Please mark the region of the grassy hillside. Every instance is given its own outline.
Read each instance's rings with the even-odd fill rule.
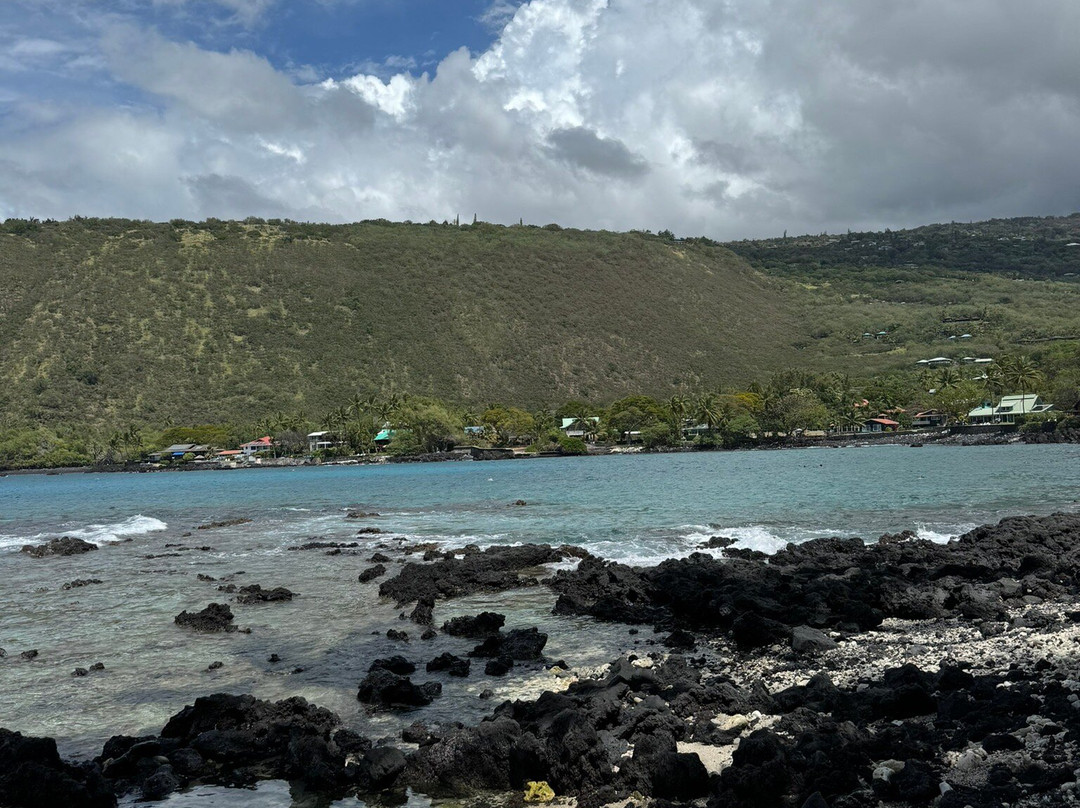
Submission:
[[[1065,247],[1080,217],[1061,220],[1025,220],[1058,234],[1040,254],[1040,272],[1009,271],[1004,260],[981,270],[965,257],[964,238],[944,226],[953,259],[868,263],[870,235],[743,242],[723,247],[704,240],[528,227],[421,225],[374,222],[336,226],[254,221],[154,223],[86,218],[61,223],[8,220],[0,228],[0,428],[19,424],[162,425],[230,421],[247,425],[270,413],[305,411],[312,420],[353,396],[405,391],[479,406],[494,401],[532,406],[553,405],[575,398],[604,401],[635,392],[660,396],[761,380],[782,369],[841,370],[858,376],[911,368],[918,357],[1034,351],[1051,338],[1080,336],[1080,284],[1064,270],[1080,248]],[[927,241],[907,230],[896,243]],[[963,344],[948,337],[972,334]],[[861,336],[886,330],[882,339]]]
[[[280,410],[319,413],[354,394],[402,390],[468,402],[556,403],[573,397],[602,399],[630,392],[664,393],[676,383],[709,384],[742,380],[788,363],[799,331],[783,284],[759,274],[723,248],[672,243],[641,235],[479,225],[464,228],[376,223],[340,226],[217,222],[157,224],[114,220],[79,220],[60,223],[7,222],[0,234],[0,404],[10,417],[46,422],[153,423],[244,420]]]
[[[871,369],[877,373],[909,368],[916,359],[933,357],[995,356],[1005,352],[1038,354],[1080,339],[1080,213],[1067,217],[1023,218],[966,224],[931,225],[910,230],[792,237],[725,244],[761,272],[803,289],[798,317],[808,326],[808,338],[801,346],[809,364],[828,356],[842,369]]]

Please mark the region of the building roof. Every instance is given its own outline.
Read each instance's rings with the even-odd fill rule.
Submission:
[[[225,457],[234,456],[242,454],[241,450],[221,450],[216,455]]]
[[[306,437],[309,438],[320,438],[329,434],[329,431],[318,431],[316,432],[308,433]]]
[[[243,444],[242,447],[268,447],[273,446],[273,439],[269,436],[265,436]]]
[[[899,426],[898,422],[891,419],[878,417],[879,418],[874,418],[868,419],[867,423],[873,422],[881,424],[885,426]]]
[[[567,418],[565,417],[561,419],[562,426],[560,427],[564,430],[569,428],[576,423],[586,420],[594,424],[599,423],[599,416],[588,416],[585,418]]]
[[[1025,394],[1023,395],[1016,395],[1004,396],[1001,398],[997,408],[999,412],[1020,412],[1027,413],[1044,411],[1053,405],[1046,405],[1037,394]]]
[[[967,417],[991,417],[995,415],[1006,415],[1029,414],[1046,412],[1053,409],[1053,405],[1045,403],[1037,394],[1031,393],[1030,394],[1003,396],[996,407],[985,404],[970,411]]]
[[[393,437],[395,430],[387,428],[384,428],[375,436],[374,440],[377,441],[389,440]]]

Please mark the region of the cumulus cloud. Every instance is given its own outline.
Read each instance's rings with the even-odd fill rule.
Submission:
[[[492,3],[487,17],[499,34],[487,51],[445,53],[434,72],[417,75],[411,57],[336,80],[280,69],[252,48],[212,51],[121,19],[105,26],[95,48],[79,47],[99,90],[80,103],[35,97],[17,84],[43,63],[69,58],[69,45],[48,36],[25,36],[0,65],[0,216],[102,214],[153,218],[267,215],[335,221],[375,218],[438,220],[475,213],[489,222],[525,221],[617,229],[642,228],[725,238],[1014,215],[1064,213],[1080,208],[1080,164],[1072,157],[1080,132],[1080,51],[1070,37],[1080,26],[1080,6],[1070,0],[1035,0],[1021,7],[1008,0],[916,0],[901,4],[862,0],[768,2],[764,0],[536,0]]]

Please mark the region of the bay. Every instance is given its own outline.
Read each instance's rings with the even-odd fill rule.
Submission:
[[[137,474],[10,475],[0,479],[0,645],[0,726],[57,738],[63,754],[89,758],[111,734],[157,732],[165,720],[199,695],[222,690],[276,699],[299,694],[338,713],[348,725],[373,736],[391,735],[415,719],[477,721],[501,699],[538,692],[551,681],[544,670],[517,671],[498,681],[475,672],[468,680],[444,680],[444,697],[431,706],[405,715],[369,714],[355,700],[356,686],[374,657],[402,654],[421,665],[444,651],[462,654],[472,646],[446,635],[421,643],[418,627],[400,619],[401,608],[378,597],[378,583],[359,585],[356,577],[379,547],[393,557],[388,574],[395,574],[406,549],[422,543],[442,547],[540,542],[579,545],[602,557],[641,564],[687,555],[713,534],[733,537],[739,546],[771,552],[787,543],[828,535],[876,537],[908,529],[938,542],[1006,516],[1077,509],[1080,496],[1080,446],[1055,446],[877,447],[652,455]],[[551,635],[546,655],[585,670],[651,641],[648,630],[633,636],[625,628],[551,615],[552,594],[541,586],[499,595],[480,595],[437,605],[435,622],[488,608],[507,613],[509,627],[537,625]],[[195,635],[172,624],[174,614],[230,598],[217,588],[226,583],[285,586],[300,594],[292,603],[232,607],[249,634]],[[32,559],[17,548],[65,534],[100,544],[98,551],[65,558]],[[287,549],[311,540],[359,543],[340,555]],[[405,629],[412,635],[405,645],[386,639],[387,628]],[[79,678],[71,671],[100,661],[106,670]],[[198,526],[233,518],[251,521],[201,531]],[[347,519],[348,508],[379,513],[378,517]],[[31,662],[17,656],[30,648],[40,652]],[[64,590],[75,579],[102,581]],[[357,535],[366,526],[383,532]],[[489,687],[494,699],[478,698]]]

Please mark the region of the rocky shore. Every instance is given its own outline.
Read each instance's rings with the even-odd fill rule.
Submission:
[[[733,548],[722,536],[706,543],[721,556],[703,553],[642,569],[608,562],[571,547],[528,546],[423,553],[381,583],[380,593],[400,605],[420,632],[440,632],[476,641],[472,652],[423,657],[423,646],[402,644],[403,654],[376,660],[357,679],[357,698],[369,709],[399,711],[445,696],[435,674],[467,680],[522,665],[553,672],[540,695],[492,705],[490,716],[475,726],[411,724],[398,738],[371,739],[345,728],[339,717],[298,697],[273,703],[242,695],[209,694],[179,712],[152,736],[111,738],[92,762],[62,761],[52,740],[0,729],[0,806],[113,806],[118,798],[157,800],[198,783],[244,786],[268,779],[290,780],[329,799],[352,795],[390,805],[404,800],[407,788],[429,796],[517,806],[524,796],[584,806],[692,805],[705,808],[935,805],[943,808],[1070,805],[1080,801],[1080,514],[1008,518],[940,545],[903,533],[868,544],[859,539],[819,539],[768,555]],[[543,656],[547,635],[526,627],[507,628],[502,615],[490,612],[456,618],[437,628],[431,612],[437,602],[470,594],[508,592],[539,580],[556,594],[555,613],[609,622],[613,632],[635,632],[641,624],[660,630],[662,640],[597,671],[575,671]],[[215,604],[200,613],[177,616],[200,631],[210,619],[231,628],[229,608]],[[545,565],[577,558],[577,566],[548,574]],[[263,600],[276,591],[250,587]]]

